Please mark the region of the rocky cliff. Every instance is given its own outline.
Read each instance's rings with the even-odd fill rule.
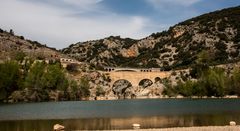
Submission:
[[[54,48],[47,47],[47,46],[36,41],[33,41],[25,39],[23,36],[18,36],[14,34],[13,30],[10,30],[10,32],[5,31],[1,29],[0,30],[0,61],[3,60],[15,59],[15,57],[20,57],[20,55],[24,55],[23,54],[34,59],[49,59],[58,57],[65,56],[65,55],[58,51]]]
[[[112,36],[103,39],[77,43],[71,45],[67,48],[63,49],[62,52],[68,55],[76,58],[81,61],[87,62],[97,66],[136,67],[147,67],[151,68],[153,67],[162,68],[162,70],[167,70],[187,67],[195,63],[198,55],[204,50],[209,53],[209,57],[212,65],[220,64],[224,63],[235,62],[239,60],[240,36],[240,25],[239,21],[240,17],[240,6],[213,12],[196,17],[180,23],[169,28],[169,30],[153,34],[143,39],[137,40],[126,38],[120,38],[120,36]]]

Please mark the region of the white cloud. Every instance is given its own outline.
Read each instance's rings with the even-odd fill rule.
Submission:
[[[85,11],[89,11],[96,10],[96,9],[100,10],[99,6],[100,7],[99,3],[103,1],[104,0],[58,0],[58,2],[62,2],[64,4],[72,6],[77,8],[79,12],[79,10]]]
[[[17,0],[2,0],[0,6],[0,28],[7,29],[14,29],[16,34],[23,35],[27,38],[41,42],[50,46],[58,48],[62,48],[67,46],[72,43],[89,40],[97,39],[105,37],[112,35],[121,35],[122,37],[126,37],[139,38],[144,37],[150,33],[146,28],[150,21],[144,17],[138,16],[123,16],[118,14],[106,13],[101,16],[93,16],[81,15],[77,17],[71,16],[71,14],[80,13],[70,9],[61,8],[47,4],[37,4],[33,2]],[[97,0],[93,0],[89,3],[90,0],[63,0],[69,4],[79,4],[79,9],[83,5],[89,8],[97,10],[102,8],[96,5],[101,1]],[[85,13],[89,11],[84,9]]]
[[[147,0],[147,2],[148,2],[154,6],[155,8],[162,7],[167,5],[168,7],[168,5],[183,6],[187,7],[197,3],[202,0]],[[171,8],[168,9],[171,10]]]
[[[102,1],[103,0],[59,0],[62,1],[68,4],[72,5],[76,5],[81,7],[86,6],[94,5]]]

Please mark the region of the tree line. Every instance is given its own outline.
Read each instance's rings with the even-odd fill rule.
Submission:
[[[17,59],[0,63],[0,101],[6,101],[4,102],[10,101],[14,102],[25,101],[38,101],[61,100],[80,100],[89,97],[90,93],[89,88],[89,81],[85,78],[81,78],[79,82],[73,80],[68,77],[66,72],[59,62],[55,62],[48,64],[43,61],[35,61],[28,59],[19,59],[19,54]]]
[[[210,52],[206,51],[201,51],[203,52],[199,53],[198,58],[195,65],[194,65],[190,71],[190,76],[195,79],[188,79],[185,81],[178,81],[177,85],[173,86],[167,82],[165,82],[166,87],[163,93],[164,94],[169,96],[173,96],[180,95],[187,97],[196,96],[201,97],[206,96],[210,97],[213,96],[218,97],[222,97],[228,95],[235,95],[240,96],[240,69],[239,67],[235,67],[231,70],[227,70],[223,68],[217,67],[213,67],[209,66],[209,64],[212,59]]]

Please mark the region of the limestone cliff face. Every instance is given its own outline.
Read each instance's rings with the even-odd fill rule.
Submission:
[[[132,45],[129,49],[125,49],[125,48],[120,51],[120,53],[121,53],[123,57],[127,58],[132,57],[137,57],[139,55],[138,48],[135,44],[133,47]]]
[[[180,26],[178,26],[174,28],[173,31],[173,38],[175,38],[179,37],[185,33],[185,31],[184,27]]]
[[[209,56],[212,60],[210,64],[218,64],[238,61],[240,58],[239,48],[240,50],[240,24],[239,22],[240,6],[232,8],[226,9],[219,11],[213,12],[196,17],[180,23],[169,28],[169,30],[158,33],[154,33],[147,37],[139,40],[135,40],[128,38],[125,39],[118,36],[114,37],[113,36],[99,40],[77,43],[69,47],[62,50],[62,52],[78,59],[82,61],[94,64],[98,66],[112,66],[133,67],[162,68],[162,70],[166,70],[187,67],[195,63],[198,55],[204,50],[212,53]]]

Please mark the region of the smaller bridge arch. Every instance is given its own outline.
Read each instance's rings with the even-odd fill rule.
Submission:
[[[144,88],[145,88],[152,85],[152,84],[155,82],[149,79],[145,78],[145,79],[140,80],[138,85]]]
[[[154,82],[156,82],[160,81],[161,83],[162,79],[159,77],[155,77]]]

